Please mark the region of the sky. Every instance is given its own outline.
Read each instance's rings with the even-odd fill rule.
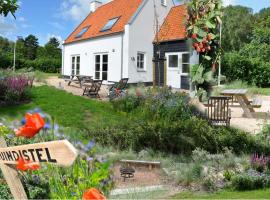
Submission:
[[[5,18],[0,15],[0,36],[4,36],[11,40],[15,40],[19,36],[25,37],[30,34],[32,34],[39,38],[40,45],[44,45],[48,41],[50,37],[56,37],[61,41],[65,40],[68,36],[80,23],[87,15],[89,13],[90,5],[90,0],[20,0],[19,3],[20,7],[16,14],[16,20],[10,15]],[[254,12],[258,12],[261,8],[270,7],[270,0],[223,0],[225,6],[232,5],[241,5],[252,8]],[[101,0],[105,2],[109,0]]]

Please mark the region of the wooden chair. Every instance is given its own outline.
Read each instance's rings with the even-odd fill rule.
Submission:
[[[220,96],[218,97],[211,97],[208,99],[208,103],[207,105],[208,107],[207,112],[207,116],[208,120],[211,125],[220,126],[230,126],[231,112],[230,108],[229,110],[229,105],[230,97]]]
[[[100,98],[99,94],[100,88],[101,90],[102,82],[104,81],[100,80],[91,80],[91,84],[87,85],[89,84],[86,84],[82,85],[86,87],[85,88],[83,92],[83,95],[86,95],[92,97]]]

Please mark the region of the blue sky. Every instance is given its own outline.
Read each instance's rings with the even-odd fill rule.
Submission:
[[[6,18],[0,17],[0,35],[8,38],[14,41],[17,36],[21,36],[25,37],[30,34],[33,34],[39,38],[39,42],[41,45],[45,44],[51,36],[57,37],[59,40],[63,40],[67,37],[89,12],[89,4],[90,0],[19,0],[20,8],[16,14],[17,19],[15,20],[11,15]],[[223,0],[225,5],[241,5],[245,6],[250,7],[256,12],[265,7],[270,7],[270,0]],[[107,1],[109,0],[102,0]]]

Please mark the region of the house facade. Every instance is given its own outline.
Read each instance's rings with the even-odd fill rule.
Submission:
[[[172,8],[163,23],[158,33],[155,38],[154,43],[154,63],[153,81],[154,85],[159,86],[170,86],[173,88],[175,88],[187,90],[191,90],[190,69],[191,65],[199,63],[199,57],[197,53],[190,48],[191,46],[188,41],[186,37],[186,33],[185,28],[187,9],[185,5],[180,5]]]
[[[95,79],[103,79],[105,84],[108,81],[118,81],[122,78],[129,78],[129,83],[135,83],[142,82],[149,83],[153,82],[153,65],[152,61],[154,53],[153,44],[153,39],[155,36],[156,28],[155,23],[160,22],[162,23],[174,5],[173,0],[115,0],[103,5],[98,1],[95,0],[88,4],[92,11],[86,18],[70,35],[65,41],[63,46],[62,75],[84,75],[91,76]]]

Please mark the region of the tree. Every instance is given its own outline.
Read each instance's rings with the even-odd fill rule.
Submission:
[[[3,15],[5,18],[10,12],[15,18],[15,15],[14,15],[19,6],[18,7],[17,0],[1,0],[0,3],[0,15]]]
[[[33,35],[30,35],[26,37],[24,41],[25,50],[25,54],[26,58],[31,59],[29,60],[34,60],[37,56],[37,50],[39,46],[38,39],[38,38]]]
[[[224,15],[222,21],[223,21],[222,38],[222,46],[224,51],[240,50],[243,46],[245,44],[250,42],[252,38],[252,29],[254,22],[254,17],[252,13],[252,9],[246,7],[240,6],[229,6],[224,9]]]
[[[57,38],[54,37],[50,38],[47,44],[46,43],[44,47],[46,52],[46,57],[57,58],[61,58],[61,49],[59,48],[60,44],[60,43]]]

